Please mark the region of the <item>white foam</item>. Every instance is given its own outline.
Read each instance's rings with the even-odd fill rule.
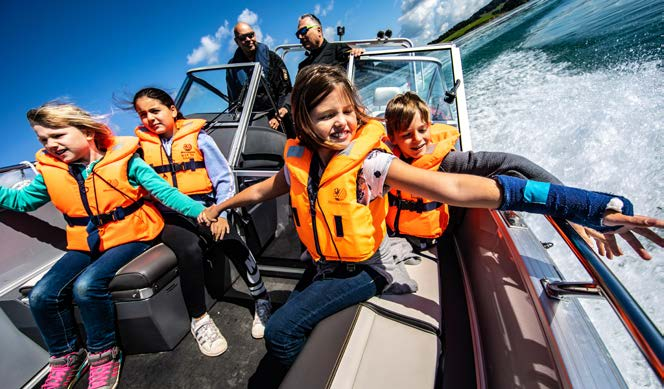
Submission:
[[[622,194],[634,201],[636,213],[664,218],[664,86],[664,68],[661,61],[634,62],[608,69],[583,71],[569,63],[552,61],[545,52],[537,50],[508,51],[466,76],[469,114],[475,150],[508,151],[525,156],[551,171],[568,185]],[[606,262],[659,328],[664,329],[663,291],[664,287],[664,250],[650,243],[645,244],[654,257],[651,261],[644,261],[636,256],[625,242],[620,245],[628,255]],[[656,379],[642,378],[640,363],[614,345],[608,345],[618,364],[629,365],[620,368],[631,387],[658,387]],[[565,258],[555,247],[551,252],[567,279],[589,279],[574,259]],[[614,337],[623,330],[605,320],[607,309],[590,308],[584,304],[601,334]],[[541,228],[535,228],[542,241],[552,239]]]

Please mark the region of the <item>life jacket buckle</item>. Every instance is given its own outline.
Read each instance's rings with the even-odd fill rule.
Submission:
[[[123,207],[117,207],[111,214],[112,218],[112,222],[113,221],[123,220],[124,219],[126,215],[125,210]]]

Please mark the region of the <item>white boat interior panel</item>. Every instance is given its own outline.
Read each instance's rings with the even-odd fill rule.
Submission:
[[[436,379],[437,362],[443,350],[439,337],[441,323],[440,288],[438,277],[438,264],[431,259],[423,258],[421,264],[405,266],[409,275],[418,282],[418,292],[413,294],[375,296],[367,302],[347,309],[325,319],[316,326],[302,352],[282,383],[282,388],[374,388],[433,387]],[[375,375],[376,370],[382,373]]]

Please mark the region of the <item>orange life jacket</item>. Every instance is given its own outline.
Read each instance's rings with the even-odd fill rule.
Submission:
[[[99,251],[104,251],[116,246],[133,241],[150,241],[158,236],[164,225],[162,217],[152,203],[142,201],[147,192],[141,187],[135,188],[128,182],[128,162],[138,149],[138,140],[134,137],[116,137],[104,156],[94,167],[86,179],[79,183],[69,170],[69,165],[48,154],[44,148],[36,154],[39,170],[43,177],[51,200],[56,208],[64,214],[68,224],[66,231],[69,250],[90,251],[87,241],[88,233],[85,228],[91,219],[98,228],[100,240]]]
[[[398,234],[414,236],[422,238],[436,238],[442,235],[449,222],[449,213],[447,204],[425,199],[397,189],[391,189],[388,195],[389,201],[389,209],[386,219],[387,225]],[[442,161],[453,148],[459,136],[458,130],[454,127],[443,124],[433,124],[430,129],[432,143],[428,145],[424,155],[410,163],[410,165],[429,170],[437,171]],[[393,150],[395,155],[400,156],[400,151],[396,146]]]
[[[197,194],[207,194],[213,192],[213,187],[206,170],[203,155],[198,146],[198,134],[207,121],[200,119],[184,119],[176,121],[177,130],[173,134],[170,159],[163,148],[159,135],[141,126],[137,127],[134,132],[139,138],[144,160],[153,167],[155,171],[173,186],[177,187],[181,192],[188,195]]]
[[[381,196],[370,202],[368,206],[357,202],[357,178],[366,156],[373,150],[379,148],[389,150],[381,141],[385,131],[383,125],[376,121],[372,121],[358,129],[352,142],[348,147],[335,155],[324,169],[319,185],[315,188],[309,188],[309,172],[313,155],[312,151],[301,145],[297,139],[289,139],[285,148],[284,158],[290,175],[290,196],[297,233],[309,252],[316,261],[323,259],[336,261],[357,262],[365,260],[375,253],[386,234],[385,217],[387,210],[387,201]],[[317,196],[311,200],[309,190]]]

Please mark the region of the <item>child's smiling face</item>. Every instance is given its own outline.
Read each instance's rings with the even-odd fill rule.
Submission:
[[[415,114],[408,128],[396,133],[391,140],[407,158],[415,159],[420,157],[424,154],[427,145],[431,144],[431,137],[429,128],[429,124],[422,120],[420,113],[419,112]]]
[[[340,146],[336,149],[342,149],[348,146],[353,138],[357,128],[357,119],[354,106],[352,100],[345,94],[341,85],[338,85],[335,89],[320,102],[317,106],[312,109],[310,114],[314,127],[314,132],[328,143]]]

